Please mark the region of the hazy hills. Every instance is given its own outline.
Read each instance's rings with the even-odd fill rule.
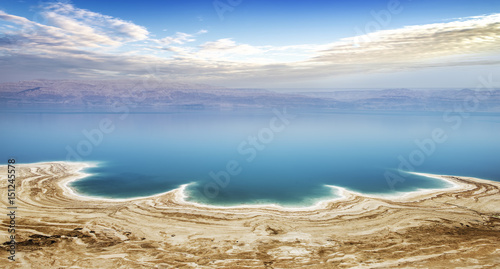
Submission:
[[[495,112],[500,112],[500,90],[472,90],[468,89],[456,90],[423,90],[391,89],[318,91],[305,89],[297,91],[284,93],[261,89],[232,89],[199,84],[147,82],[130,80],[116,81],[44,80],[36,80],[13,83],[0,83],[0,103],[4,108],[15,107],[48,107],[53,108],[62,107],[76,109],[94,109],[109,110],[114,107],[126,105],[137,110],[161,110],[171,108],[186,108],[190,109],[217,108],[223,109],[232,108],[259,108],[283,106],[301,108],[312,108],[338,110],[375,110],[384,111],[388,110],[407,111],[442,111],[452,109]]]

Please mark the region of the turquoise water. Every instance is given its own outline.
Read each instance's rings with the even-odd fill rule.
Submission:
[[[98,162],[98,166],[87,170],[94,175],[71,184],[77,191],[87,195],[112,198],[126,198],[150,195],[168,191],[188,182],[188,200],[215,205],[227,205],[275,203],[287,206],[307,206],[323,199],[333,198],[337,195],[327,185],[341,186],[356,191],[373,194],[387,194],[411,191],[421,188],[441,188],[449,185],[438,180],[407,174],[397,169],[429,173],[471,176],[500,181],[500,114],[474,114],[466,118],[451,114],[443,118],[443,113],[336,113],[321,111],[289,111],[285,114],[280,107],[278,113],[272,109],[253,111],[174,111],[166,113],[147,113],[127,114],[58,112],[40,113],[13,111],[0,113],[0,159],[16,158],[21,163],[73,160]]]

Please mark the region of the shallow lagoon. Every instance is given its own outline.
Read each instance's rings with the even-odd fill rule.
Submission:
[[[2,132],[0,133],[1,157],[6,160],[13,157],[22,163],[66,160],[98,162],[98,166],[87,170],[93,175],[73,183],[72,187],[82,194],[101,197],[124,198],[152,195],[174,189],[183,184],[191,183],[187,189],[188,200],[213,205],[229,205],[275,203],[287,206],[309,206],[321,200],[337,197],[327,185],[341,186],[359,192],[374,194],[394,194],[426,188],[442,188],[450,185],[442,181],[408,174],[403,171],[471,176],[500,181],[500,135],[500,114],[476,114],[466,118],[440,113],[398,113],[302,111],[286,111],[280,108],[266,110],[244,111],[174,111],[166,113],[140,113],[130,114],[58,112],[36,113],[13,111],[1,113]]]

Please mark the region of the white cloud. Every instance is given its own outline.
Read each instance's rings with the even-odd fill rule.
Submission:
[[[121,41],[135,41],[147,39],[149,34],[146,28],[130,22],[82,9],[76,8],[70,4],[64,3],[53,3],[48,5],[47,5],[42,13],[48,20],[48,22],[61,29],[66,30],[69,32],[76,33],[75,30],[82,29],[77,26],[80,25],[85,28],[90,28],[94,31],[89,31],[93,34],[105,36]]]
[[[159,40],[158,39],[158,43],[165,45],[176,44],[184,44],[188,42],[192,42],[195,41],[194,36],[195,35],[179,32],[178,32],[173,36],[169,36]]]
[[[466,20],[405,27],[400,29],[381,31],[366,35],[347,38],[339,42],[331,44],[330,48],[320,51],[314,61],[337,63],[346,57],[350,57],[367,62],[420,62],[427,59],[434,59],[451,55],[457,55],[498,51],[500,47],[496,44],[500,41],[500,13],[488,16],[473,17]]]
[[[52,46],[56,51],[59,46],[81,47],[120,46],[127,42],[132,42],[147,39],[149,34],[146,28],[122,20],[81,9],[76,8],[69,4],[61,3],[54,3],[44,6],[40,14],[45,19],[46,25],[31,21],[25,18],[13,15],[0,11],[0,20],[8,21],[17,25],[17,29],[6,32],[11,38],[22,41],[34,51],[45,46]]]
[[[204,54],[204,53],[208,54],[213,53],[220,56],[227,54],[245,55],[262,53],[264,51],[257,47],[246,44],[238,44],[230,38],[226,38],[224,39],[220,39],[215,41],[207,42],[201,45],[200,46],[199,54]]]
[[[258,79],[265,81],[311,80],[349,74],[418,69],[428,69],[434,67],[482,65],[498,65],[498,57],[490,57],[500,52],[500,14],[472,17],[448,22],[411,26],[398,29],[381,31],[364,36],[352,37],[328,44],[296,44],[285,46],[257,46],[237,42],[232,38],[224,38],[198,44],[196,40],[198,36],[208,32],[203,29],[193,33],[178,33],[159,39],[153,39],[145,27],[119,19],[75,7],[69,4],[57,3],[46,5],[41,14],[47,21],[43,24],[0,11],[0,20],[10,22],[9,26],[2,29],[4,36],[0,38],[0,71],[7,76],[24,72],[28,76],[44,76],[48,74],[56,74],[61,77],[79,76],[88,77],[113,74],[117,76],[136,76],[147,75],[148,66],[158,66],[160,71],[156,76],[221,83],[225,81],[246,81]]]

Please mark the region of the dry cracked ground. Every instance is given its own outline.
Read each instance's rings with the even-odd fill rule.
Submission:
[[[59,183],[77,174],[78,169],[64,163],[22,165],[18,182],[17,245],[16,262],[8,262],[7,217],[3,216],[0,234],[5,251],[0,262],[1,268],[353,268],[500,268],[500,183],[476,179],[452,177],[447,178],[462,185],[461,189],[425,195],[404,201],[394,201],[348,193],[345,199],[331,202],[322,208],[308,211],[290,211],[268,208],[210,209],[186,204],[177,200],[175,191],[159,196],[128,201],[116,202],[78,199],[65,193]],[[7,194],[2,190],[1,198]]]

